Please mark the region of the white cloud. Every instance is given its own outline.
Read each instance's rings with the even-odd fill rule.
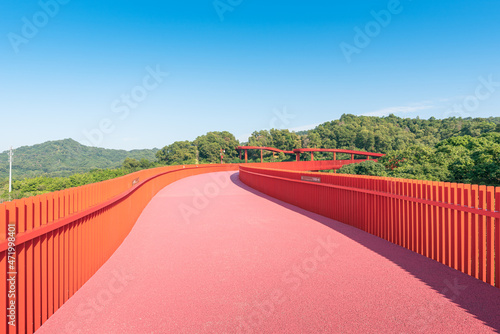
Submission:
[[[308,130],[313,129],[319,125],[324,123],[323,121],[322,123],[318,123],[307,125],[300,126],[288,129],[291,131],[295,131],[296,132]]]
[[[140,138],[138,137],[123,137],[120,139],[124,142],[138,142]]]
[[[402,114],[410,113],[423,110],[427,110],[435,108],[435,106],[431,104],[426,104],[422,105],[418,104],[419,105],[402,106],[390,107],[362,114],[362,116],[375,116],[380,117],[387,116],[391,114],[404,113]]]
[[[380,117],[387,116],[390,114],[404,114],[416,112],[418,111],[434,109],[439,110],[444,110],[449,107],[449,104],[464,98],[460,96],[454,96],[450,97],[438,98],[434,100],[427,100],[416,103],[414,103],[404,106],[398,106],[385,108],[361,114],[363,116],[375,116]]]
[[[244,134],[242,135],[237,135],[236,138],[238,140],[241,142],[247,142],[249,137],[252,135],[250,134]]]

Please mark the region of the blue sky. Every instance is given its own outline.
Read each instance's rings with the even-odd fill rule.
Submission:
[[[3,0],[0,4],[0,150],[69,137],[92,146],[125,149],[161,147],[178,140],[191,140],[206,132],[228,130],[244,141],[253,130],[272,128],[307,129],[326,121],[337,119],[344,113],[384,116],[392,112],[400,117],[443,118],[450,116],[477,117],[500,116],[500,2],[496,0],[462,1],[401,0],[381,1],[274,1],[252,0],[156,1],[150,0],[132,1],[54,0],[31,1]]]

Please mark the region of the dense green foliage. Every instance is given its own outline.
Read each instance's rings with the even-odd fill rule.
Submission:
[[[64,139],[66,140],[52,141],[32,146],[24,146],[14,150],[13,168],[14,172],[13,179],[20,179],[29,177],[48,176],[60,177],[80,173],[88,172],[95,169],[114,168],[119,168],[125,158],[155,160],[156,149],[148,150],[135,150],[131,151],[106,149],[84,146],[71,139]],[[8,177],[9,168],[7,151],[0,154],[0,178]]]
[[[467,136],[474,138],[490,133],[500,132],[500,117],[486,119],[482,118],[471,119],[451,118],[441,120],[433,118],[426,120],[417,118],[413,119],[393,116],[381,117],[356,116],[345,114],[338,120],[324,123],[309,131],[294,133],[287,130],[264,130],[255,132],[249,137],[248,145],[255,146],[270,146],[285,150],[291,150],[295,148],[311,148],[309,147],[348,149],[384,153],[391,155],[398,154],[405,154],[414,157],[399,169],[399,173],[391,173],[398,177],[405,177],[440,180],[449,180],[448,163],[456,152],[451,152],[447,155],[443,149],[435,151],[438,144],[448,139]],[[470,176],[466,177],[453,179],[480,183],[479,178]],[[331,154],[315,153],[315,159],[331,159]],[[254,161],[259,161],[260,152],[249,152],[249,157]],[[487,183],[489,176],[485,169],[481,183]],[[348,159],[347,155],[338,154],[337,159]],[[308,159],[307,155],[303,155],[302,159]],[[267,153],[267,158],[273,154]],[[269,157],[266,161],[272,161]],[[472,152],[461,152],[467,154]]]
[[[385,157],[379,159],[379,163],[367,162],[356,165],[348,165],[341,168],[339,173],[386,176],[415,179],[451,182],[490,185],[500,186],[500,132],[490,132],[478,137],[473,137],[469,135],[453,137],[441,141],[433,147],[425,146],[421,144],[414,144],[403,149],[389,152]]]
[[[197,149],[192,142],[186,141],[177,141],[170,145],[166,146],[157,152],[156,155],[157,159],[167,165],[186,164],[193,164],[197,163],[197,157],[198,153]]]
[[[386,117],[376,117],[343,115],[339,120],[324,123],[309,131],[303,142],[309,147],[352,149],[382,153],[404,149],[415,144],[419,144],[429,147],[434,147],[438,142],[452,137],[469,135],[475,138],[489,132],[500,130],[500,117],[486,119],[478,118],[474,119],[450,118],[441,120],[433,118],[428,120],[420,119],[400,118],[393,115]]]
[[[197,149],[199,153],[198,159],[200,163],[215,163],[220,162],[221,148],[223,151],[224,159],[231,160],[237,157],[237,152],[235,149],[239,144],[234,135],[226,131],[222,132],[210,132],[205,135],[200,136],[196,138],[193,144]]]
[[[193,142],[187,141],[178,141],[159,150],[156,154],[157,160],[168,165],[206,163],[215,163],[220,162],[221,156],[221,148],[223,151],[224,161],[231,161],[236,158],[237,154],[236,148],[239,144],[234,135],[226,131],[221,132],[210,132],[204,135],[197,137]]]
[[[282,130],[276,129],[272,129],[270,130],[265,130],[257,131],[253,132],[248,141],[248,146],[270,147],[274,147],[283,150],[291,150],[304,147],[301,141],[301,136],[294,132],[290,132],[290,131],[286,129]]]
[[[45,177],[41,176],[33,178],[28,178],[21,180],[15,180],[12,186],[13,190],[12,195],[12,199],[22,198],[65,189],[79,186],[91,183],[98,182],[128,174],[128,170],[123,169],[108,170],[97,170],[87,173],[77,174],[67,177]],[[9,198],[7,190],[8,185],[5,182],[2,187],[3,193],[0,197],[5,199]]]
[[[289,151],[294,149],[303,147],[301,142],[301,138],[297,133],[286,130],[272,129],[270,130],[266,130],[256,131],[249,137],[247,145],[249,146],[268,147],[272,147]],[[264,161],[285,161],[295,158],[292,156],[287,156],[281,153],[280,154],[269,152],[264,152]],[[260,151],[248,151],[250,161],[260,162]]]
[[[339,173],[346,174],[368,175],[373,176],[387,176],[387,172],[386,168],[383,164],[370,160],[355,164],[351,164],[343,166],[339,171]]]

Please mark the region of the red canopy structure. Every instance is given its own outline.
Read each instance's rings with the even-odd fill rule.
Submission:
[[[300,154],[310,152],[311,156],[311,161],[315,160],[314,159],[314,152],[333,152],[333,160],[336,160],[336,153],[342,153],[351,154],[351,160],[354,160],[354,155],[361,155],[366,156],[368,161],[370,157],[374,158],[378,158],[384,156],[385,154],[352,150],[338,149],[314,148],[307,148],[295,149],[292,151],[281,150],[276,148],[269,147],[247,146],[238,146],[236,149],[239,151],[240,159],[242,159],[241,154],[244,149],[245,155],[245,163],[249,162],[248,161],[248,150],[253,150],[253,149],[261,151],[261,162],[263,162],[263,150],[268,151],[287,154],[296,154],[296,161],[300,161]]]
[[[245,162],[247,162],[248,158],[248,150],[253,150],[253,149],[262,151],[261,152],[261,162],[263,162],[263,152],[264,150],[278,153],[293,154],[295,153],[293,151],[289,151],[281,150],[276,148],[270,147],[247,146],[239,146],[235,149],[239,151],[240,160],[242,159],[241,154],[243,149],[245,152]]]

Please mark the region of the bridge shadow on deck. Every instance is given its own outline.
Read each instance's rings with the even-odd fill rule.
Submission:
[[[500,333],[500,289],[491,286],[479,280],[419,254],[353,227],[305,210],[262,193],[244,184],[240,181],[238,172],[231,175],[231,182],[243,189],[316,221],[340,233],[354,241],[391,261],[445,297]],[[422,323],[422,327],[426,327],[426,321],[425,316],[432,317],[437,315],[444,316],[434,309],[440,305],[432,305],[426,310],[422,310],[422,315],[417,315],[414,320]],[[422,333],[429,329],[422,328]]]

